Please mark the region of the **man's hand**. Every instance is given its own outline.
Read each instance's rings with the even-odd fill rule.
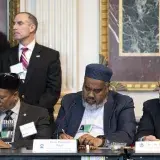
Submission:
[[[73,137],[65,133],[61,133],[63,134],[60,134],[59,139],[73,139]]]
[[[143,141],[157,141],[160,140],[155,137],[156,136],[151,135],[147,135],[149,136],[145,136],[143,139]]]
[[[0,140],[0,148],[11,148],[11,145],[4,142],[5,141]]]
[[[103,140],[99,138],[94,137],[88,134],[86,134],[84,135],[80,137],[79,136],[79,141],[80,145],[88,145],[86,144],[91,145],[97,147],[101,145],[103,142]]]

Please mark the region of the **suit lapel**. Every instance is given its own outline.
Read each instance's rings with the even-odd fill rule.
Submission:
[[[69,128],[69,131],[67,131],[71,134],[69,135],[75,136],[75,135],[77,132],[83,117],[84,112],[85,108],[83,107],[82,100],[82,95],[79,95],[77,99],[76,98],[74,106],[75,105],[74,107],[73,105],[73,112],[71,112],[75,114],[72,115],[71,122],[70,120],[71,124]]]
[[[35,63],[37,60],[37,56],[40,55],[41,49],[42,49],[41,45],[40,45],[37,43],[36,43],[31,56],[29,64],[27,69],[27,73],[26,77],[25,82],[26,83],[30,80],[31,76],[36,65],[36,63]]]
[[[110,127],[111,120],[115,107],[114,102],[115,104],[113,97],[113,92],[110,91],[108,97],[106,104],[104,106],[104,124],[103,128],[104,126],[104,131],[105,135],[107,135],[109,131],[111,126]]]
[[[15,132],[15,136],[14,141],[15,141],[19,140],[22,136],[21,135],[19,127],[20,126],[27,123],[28,119],[27,113],[28,115],[27,109],[24,103],[22,101],[21,103],[20,109],[19,113],[16,126]]]

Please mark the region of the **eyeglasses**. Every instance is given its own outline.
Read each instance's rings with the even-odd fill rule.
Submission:
[[[20,79],[19,75],[15,73],[0,73],[0,77],[5,77],[3,78],[7,77],[5,78],[10,77],[16,79]]]

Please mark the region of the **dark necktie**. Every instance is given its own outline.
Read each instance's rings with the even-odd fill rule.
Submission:
[[[26,57],[26,53],[28,50],[28,48],[21,48],[22,52],[20,59],[20,61],[25,69],[27,69],[29,63],[28,62]]]
[[[6,110],[6,115],[3,120],[2,124],[1,137],[1,138],[4,142],[8,142],[8,143],[12,141],[14,126],[14,121],[11,116],[13,113],[13,111],[9,110],[7,112]]]
[[[5,112],[6,114],[5,118],[3,119],[6,120],[13,120],[11,116],[13,113],[13,111],[11,110],[9,110]]]

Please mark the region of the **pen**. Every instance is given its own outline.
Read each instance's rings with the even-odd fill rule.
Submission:
[[[66,134],[63,128],[62,130],[63,134]]]
[[[63,139],[73,139],[73,137],[72,137],[67,134],[66,133],[64,130],[65,129],[62,129],[62,133],[65,134],[65,138]]]

